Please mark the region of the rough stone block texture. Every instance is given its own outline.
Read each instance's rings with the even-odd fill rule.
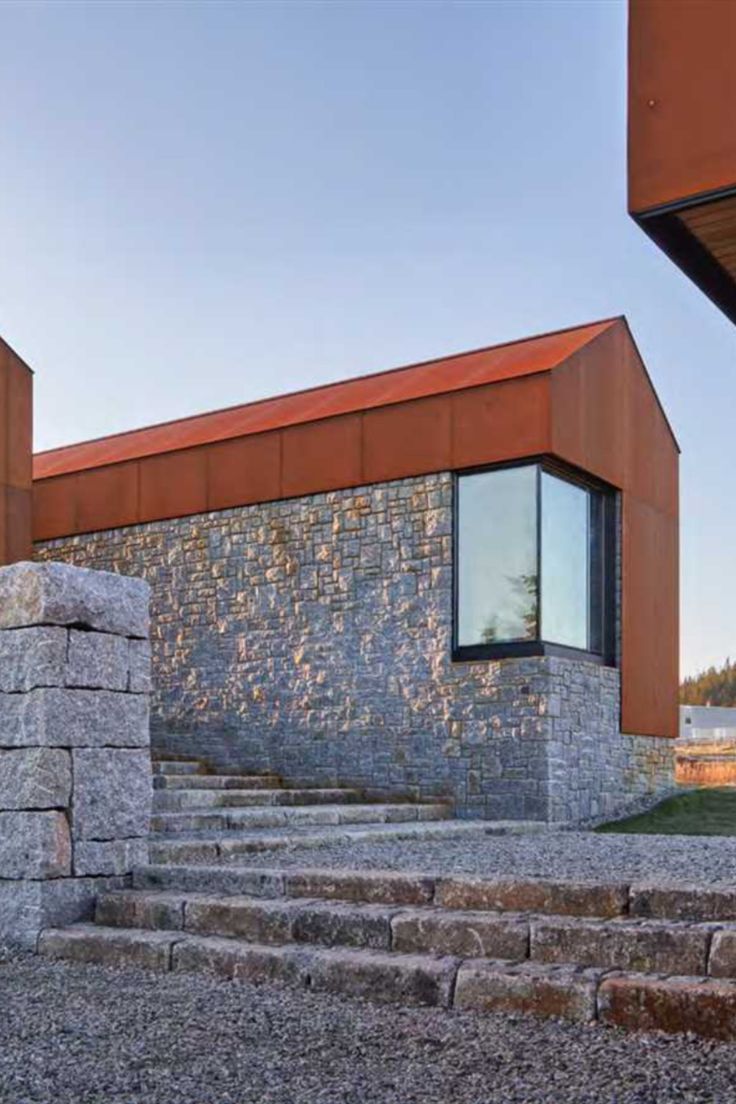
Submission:
[[[304,985],[308,976],[306,952],[291,947],[267,946],[256,946],[216,937],[192,937],[175,943],[172,960],[172,969],[176,971],[209,973],[220,977],[243,980],[255,984],[270,984]]]
[[[487,957],[497,959],[523,960],[528,957],[529,935],[529,921],[517,916],[476,912],[448,912],[428,909],[400,912],[392,921],[392,950],[405,953],[444,953],[466,958]]]
[[[452,987],[458,970],[458,960],[451,958],[388,954],[377,951],[340,949],[328,950],[311,949],[309,953],[309,985],[316,990],[324,990],[378,1002],[397,1003],[407,1005],[448,1007],[451,1001]]]
[[[551,918],[531,920],[530,958],[547,963],[566,963],[638,972],[700,975],[706,973],[711,931],[708,927],[648,921],[632,922],[616,920],[608,921]]]
[[[236,807],[265,806],[276,804],[281,804],[279,791],[257,790],[248,791],[207,789],[203,790],[167,790],[155,787],[153,807],[156,812],[183,812],[195,809],[216,809]]]
[[[613,883],[553,881],[541,879],[508,878],[488,879],[464,877],[438,879],[434,903],[450,909],[478,909],[519,912],[534,911],[551,914],[598,917],[613,917],[625,914],[628,904],[628,885]]]
[[[39,937],[38,951],[46,956],[80,962],[93,962],[111,966],[132,965],[165,972],[170,969],[172,945],[176,934],[153,931],[132,931],[100,927],[90,924],[80,924],[71,928],[44,930]]]
[[[480,1011],[510,1013],[529,1013],[544,1016],[554,1016],[581,1022],[590,1022],[596,1018],[596,991],[601,972],[570,967],[545,967],[540,965],[477,961],[462,964],[458,973],[454,1001],[454,1007]]]
[[[736,982],[688,977],[655,978],[633,975],[614,977],[602,980],[598,995],[598,1015],[602,1022],[630,1030],[643,1031],[659,1030],[672,1033],[691,1033],[724,1041],[736,1040]]]
[[[731,886],[688,885],[683,883],[674,885],[636,884],[630,888],[630,914],[638,917],[700,922],[736,921],[736,890]]]
[[[295,942],[359,948],[372,948],[378,950],[390,950],[392,945],[391,926],[391,910],[383,906],[369,905],[352,905],[330,902],[293,902],[294,912],[292,935]]]
[[[0,694],[0,746],[95,747],[110,746],[131,747],[149,747],[148,696],[107,691],[50,688],[34,690],[26,694]]]
[[[295,897],[315,897],[376,904],[417,905],[431,903],[434,892],[434,879],[419,875],[396,873],[343,871],[331,869],[285,871],[285,890],[287,895]]]
[[[129,874],[136,866],[148,863],[149,847],[147,838],[131,838],[102,841],[77,839],[74,843],[73,871],[76,876]]]
[[[186,777],[181,777],[168,773],[164,775],[157,771],[157,764],[154,763],[155,784],[158,789],[169,790],[189,789],[196,790],[239,790],[245,787],[251,789],[276,787],[281,784],[278,776],[272,775],[244,776],[200,775],[190,775]]]
[[[292,940],[293,910],[285,901],[252,901],[246,898],[235,897],[226,899],[210,898],[188,900],[185,913],[185,928],[198,934],[231,937],[259,943],[282,943]]]
[[[152,789],[149,749],[149,697],[141,677],[147,648],[149,587],[143,581],[57,564],[18,563],[0,570],[0,913],[0,937],[6,944],[33,947],[41,927],[74,921],[89,915],[95,886],[120,884],[116,876],[129,875],[135,863],[148,861],[147,840]],[[132,654],[136,663],[138,692],[130,692]]]
[[[212,841],[170,841],[158,842],[154,840],[149,844],[149,854],[151,863],[201,863],[210,864],[218,861],[222,845]]]
[[[178,894],[166,893],[123,892],[101,894],[97,899],[95,909],[95,922],[103,926],[157,930],[182,930],[184,926],[184,897]]]
[[[347,785],[398,795],[452,799],[459,816],[564,822],[611,818],[638,801],[651,801],[673,786],[672,741],[620,733],[620,677],[616,669],[569,658],[533,657],[471,664],[452,662],[452,475],[447,472],[72,537],[37,546],[38,557],[145,575],[153,587],[154,745],[164,753],[205,758],[226,771],[244,763],[312,785]],[[212,632],[214,583],[217,590],[217,632]]]
[[[71,629],[69,633],[67,666],[65,674],[67,687],[127,691],[129,682],[129,642],[126,638],[107,633]]]
[[[67,649],[67,632],[64,628],[48,626],[36,626],[0,632],[0,692],[9,693],[25,692],[38,687],[63,686]]]
[[[133,693],[150,693],[152,689],[151,664],[151,646],[147,640],[130,640],[128,661],[129,669],[129,679],[128,690]],[[195,764],[189,769],[196,771],[199,767]]]
[[[31,950],[35,949],[40,930],[47,927],[58,927],[84,920],[91,920],[94,912],[94,904],[97,894],[122,889],[126,880],[122,878],[58,878],[49,880],[0,881],[0,945],[6,944]]]
[[[148,865],[135,869],[133,883],[136,888],[186,891],[210,894],[228,894],[272,898],[284,896],[284,878],[281,871],[256,868],[251,869],[216,865],[170,865],[166,866]]]
[[[713,976],[718,977],[736,978],[736,926],[729,925],[728,927],[715,931],[712,939],[707,972]]]
[[[0,812],[0,879],[38,879],[62,877],[71,873],[72,852],[68,821],[64,813],[57,811]]]
[[[149,586],[143,579],[74,567],[58,562],[35,563],[22,562],[0,569],[0,630],[35,625],[78,626],[128,637],[147,638],[149,629]]]
[[[34,951],[41,923],[40,886],[45,883],[38,881],[0,881],[0,948],[6,944]]]
[[[54,927],[92,919],[94,912],[94,904],[98,894],[123,889],[128,880],[123,877],[75,878],[56,879],[39,883],[42,906],[41,927]]]
[[[152,792],[150,761],[147,751],[112,748],[75,748],[72,753],[74,780],[74,797],[72,813],[72,832],[75,840],[112,840],[147,836],[149,827]]]
[[[64,749],[36,747],[17,749],[0,749],[0,810],[17,810],[60,809],[68,807],[70,803],[72,782],[70,753]]]

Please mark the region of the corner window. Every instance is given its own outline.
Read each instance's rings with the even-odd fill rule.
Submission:
[[[573,650],[609,662],[613,661],[614,563],[613,494],[604,487],[586,482],[554,465],[536,462],[457,476],[455,569],[456,589],[454,657],[459,660]]]

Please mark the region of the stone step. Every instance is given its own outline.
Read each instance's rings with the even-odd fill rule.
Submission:
[[[529,941],[529,924],[512,914],[442,913],[438,909],[397,909],[389,906],[314,900],[289,900],[146,892],[132,890],[100,895],[95,920],[104,926],[162,930],[182,930],[200,935],[234,938],[261,944],[309,943],[331,947],[343,946],[409,953],[476,955],[526,959]]]
[[[692,924],[679,921],[630,920],[622,918],[603,920],[504,912],[444,909],[433,905],[407,906],[361,903],[293,897],[289,899],[130,890],[100,895],[95,919],[103,925],[151,929],[187,930],[197,934],[239,938],[251,942],[274,944],[303,942],[334,946],[369,947],[397,952],[536,961],[552,965],[574,963],[580,966],[632,972],[736,977],[736,925]]]
[[[625,917],[629,912],[629,887],[624,883],[500,876],[487,878],[364,869],[305,867],[270,868],[237,864],[152,864],[137,867],[133,874],[135,888],[145,889],[268,897],[310,898],[401,906],[433,904],[447,909],[519,913],[604,919]],[[404,831],[445,831],[449,834],[482,830],[484,822],[450,821],[432,825],[403,826]]]
[[[152,762],[152,768],[154,775],[169,776],[180,776],[195,775],[204,769],[198,760],[174,760],[154,759]]]
[[[566,917],[668,920],[725,925],[736,922],[736,888],[730,884],[674,885],[596,880],[549,879],[523,876],[495,876],[487,877],[314,866],[267,867],[232,864],[183,863],[166,865],[150,864],[137,867],[132,878],[136,888],[271,897],[304,897],[395,905],[440,905],[444,908],[520,912]],[[424,825],[398,825],[396,831],[482,834],[486,822],[448,821]],[[375,826],[374,832],[392,831],[392,826]]]
[[[205,832],[180,835],[151,837],[149,846],[150,862],[157,864],[205,864],[237,862],[255,853],[291,848],[317,848],[346,843],[409,839],[427,841],[457,836],[484,836],[486,832],[486,821],[460,821],[448,820],[417,822],[410,821],[379,824],[347,824],[322,827],[294,826],[281,830],[256,829],[250,832],[240,831],[233,835],[223,832]]]
[[[317,806],[272,807],[215,811],[201,808],[187,812],[154,814],[151,819],[151,831],[168,835],[187,832],[249,830],[256,828],[281,828],[304,825],[331,825],[385,823],[392,822],[438,820],[449,816],[448,806],[440,804],[406,804],[337,804]]]
[[[153,794],[153,812],[184,811],[255,806],[280,806],[357,803],[364,800],[361,791],[348,789],[249,789],[177,790],[158,790]]]
[[[163,773],[154,776],[154,788],[158,790],[204,790],[255,789],[264,788],[268,789],[281,788],[282,783],[279,777],[273,774],[255,775],[188,774],[184,775]]]
[[[407,1005],[450,1007],[458,960],[426,956],[397,955],[371,951],[336,950],[310,947],[256,945],[229,939],[189,936],[182,933],[111,928],[88,924],[80,924],[64,929],[49,929],[40,936],[39,952],[49,957],[110,965],[135,965],[160,971],[201,972],[257,984],[271,982]]]
[[[658,1030],[690,1033],[725,1041],[736,1041],[736,982],[726,979],[611,972],[577,966],[391,952],[369,949],[257,944],[219,937],[190,935],[185,932],[114,928],[80,923],[66,929],[48,929],[40,935],[38,952],[53,958],[117,966],[133,965],[161,971],[200,972],[256,984],[277,983],[396,1004],[450,1007],[468,1011],[553,1016],[584,1023],[600,1022],[631,1030]]]

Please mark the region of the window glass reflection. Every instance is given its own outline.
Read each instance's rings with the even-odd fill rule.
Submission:
[[[458,619],[457,644],[463,646],[536,639],[538,626],[537,577],[537,467],[531,465],[464,476],[458,482]]]
[[[586,650],[589,645],[589,613],[590,607],[589,574],[590,543],[589,492],[584,488],[543,471],[541,481],[542,504],[541,511],[541,636],[543,640]]]

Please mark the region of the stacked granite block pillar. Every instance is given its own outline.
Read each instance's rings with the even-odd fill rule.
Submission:
[[[124,886],[134,864],[146,861],[152,787],[149,740],[150,652],[149,639],[149,586],[141,580],[55,563],[21,563],[0,569],[0,943],[33,948],[41,928],[85,918],[90,913],[96,892]]]

